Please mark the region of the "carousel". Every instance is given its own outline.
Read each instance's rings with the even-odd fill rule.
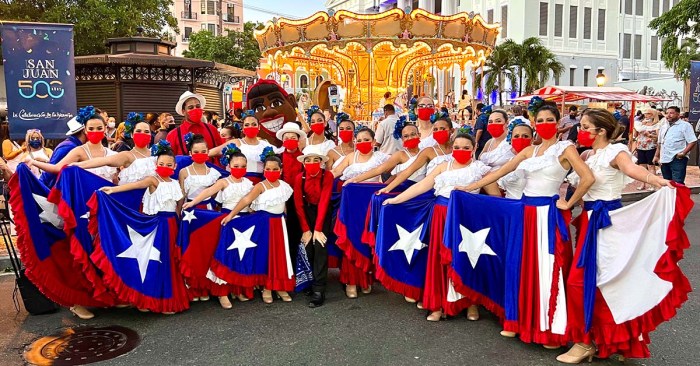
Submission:
[[[432,95],[437,71],[453,70],[459,66],[462,88],[466,82],[466,77],[483,63],[494,48],[500,30],[499,26],[488,24],[479,14],[461,13],[449,16],[436,15],[418,8],[407,14],[398,8],[377,14],[358,14],[344,10],[333,13],[319,12],[305,19],[297,20],[276,18],[254,33],[264,58],[259,77],[275,78],[290,90],[298,91],[302,88],[312,90],[314,102],[322,100],[324,85],[336,84],[345,91],[344,110],[358,120],[371,120],[371,115],[387,92],[391,93],[397,105],[405,107],[406,91],[414,95]]]

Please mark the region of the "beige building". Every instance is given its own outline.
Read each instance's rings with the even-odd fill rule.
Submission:
[[[207,30],[216,35],[225,35],[227,30],[235,30],[239,31],[243,30],[243,0],[174,0],[174,4],[171,6],[172,12],[178,22],[179,34],[174,37],[177,44],[176,51],[176,56],[182,56],[183,51],[188,49],[189,38],[192,33],[202,30]]]

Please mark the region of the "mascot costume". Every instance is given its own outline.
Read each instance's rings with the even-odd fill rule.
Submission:
[[[280,130],[285,122],[295,122],[301,126],[297,119],[297,104],[294,96],[287,93],[276,81],[268,79],[261,79],[249,88],[247,95],[247,109],[254,111],[256,117],[260,123],[260,130],[259,137],[278,147],[282,146],[282,142],[276,138],[276,132]],[[240,111],[236,114],[240,119]]]

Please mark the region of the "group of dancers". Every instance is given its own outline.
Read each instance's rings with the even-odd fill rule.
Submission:
[[[175,233],[193,210],[217,211],[217,225],[225,226],[259,212],[270,214],[265,274],[252,276],[226,268],[213,257],[219,246],[233,244],[215,238],[175,235],[180,242],[169,250],[173,270],[183,290],[179,301],[203,301],[216,296],[223,308],[232,309],[232,299],[247,301],[260,289],[264,303],[273,303],[273,296],[289,303],[295,284],[296,261],[302,251],[310,267],[312,286],[306,291],[310,308],[324,305],[328,267],[338,267],[347,298],[370,293],[374,280],[405,296],[407,302],[427,311],[427,321],[438,321],[466,310],[468,320],[479,320],[480,297],[462,293],[467,301],[457,303],[447,300],[454,288],[449,275],[451,255],[443,243],[449,201],[459,191],[521,201],[525,207],[522,235],[517,321],[503,320],[503,335],[555,349],[573,341],[574,346],[556,359],[564,363],[578,363],[597,354],[603,357],[618,353],[628,357],[648,357],[648,335],[658,324],[671,318],[687,296],[690,286],[679,279],[673,301],[664,302],[664,308],[623,323],[612,316],[599,292],[586,286],[590,268],[595,277],[595,231],[605,227],[593,222],[622,207],[620,201],[624,187],[632,179],[660,188],[682,189],[636,165],[626,145],[611,143],[620,131],[613,115],[606,110],[590,108],[583,113],[578,142],[592,148],[581,158],[572,142],[558,140],[557,127],[561,115],[556,107],[537,101],[530,103],[534,118],[530,123],[509,123],[507,113],[499,109],[481,115],[488,120],[489,139],[477,160],[475,138],[455,128],[447,115],[437,112],[431,98],[418,98],[413,123],[401,118],[395,125],[394,137],[402,141],[402,148],[390,155],[375,150],[374,130],[358,126],[344,113],[337,114],[337,143],[321,110],[311,107],[307,119],[311,131],[307,134],[294,122],[287,122],[275,133],[283,146],[276,147],[258,137],[260,123],[252,113],[242,115],[242,136],[213,147],[199,134],[185,134],[181,139],[189,155],[186,167],[166,140],[151,145],[151,127],[134,113],[125,123],[132,150],[116,153],[102,145],[106,123],[91,107],[82,108],[77,116],[87,139],[55,165],[27,158],[26,164],[57,175],[67,166],[77,166],[111,182],[98,190],[108,195],[132,191],[144,192],[138,208],[145,215],[166,217]],[[358,233],[351,233],[347,220],[366,221],[378,208],[365,205],[375,195],[387,195],[382,205],[403,205],[430,192],[436,197],[428,219],[427,262],[422,285],[409,291],[375,269],[378,244],[356,240]],[[159,308],[117,293],[112,305],[171,313],[186,309],[188,304]],[[377,187],[365,197],[341,196],[344,189],[373,182]],[[67,304],[75,315],[86,320],[95,316],[82,303]],[[571,210],[582,202],[584,211],[574,220],[576,239],[570,234]],[[342,205],[358,205],[356,218],[340,218]],[[568,199],[558,197],[565,181],[576,188]],[[120,291],[105,280],[107,291]],[[92,230],[94,240],[104,232]],[[670,265],[677,269],[678,253]],[[187,115],[181,104],[177,113]],[[235,231],[236,242],[244,234]],[[364,253],[357,245],[367,245]]]

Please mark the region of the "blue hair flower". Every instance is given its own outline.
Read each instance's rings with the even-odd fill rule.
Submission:
[[[239,152],[241,151],[235,144],[231,143],[222,149],[222,155],[219,161],[224,167],[229,165],[231,159],[234,154]]]
[[[464,125],[458,129],[458,134],[462,134],[473,135],[472,127],[469,125]]]
[[[411,122],[415,121],[419,118],[418,117],[416,113],[416,103],[411,103],[409,104],[408,113],[408,117]]]
[[[185,143],[185,144],[188,148],[189,151],[191,144],[194,137],[194,135],[192,132],[188,132],[188,133],[184,135],[183,139]]]
[[[260,157],[260,160],[264,162],[268,157],[276,155],[272,147],[270,146],[266,146],[268,147],[265,147],[259,157]]]
[[[320,113],[321,111],[319,106],[317,105],[313,105],[306,111],[307,117],[307,123],[311,124],[312,115],[316,113]]]
[[[255,111],[253,110],[246,110],[241,112],[241,120],[243,120],[248,117],[255,117]]]
[[[506,139],[509,144],[511,141],[514,128],[520,125],[528,125],[519,119],[514,119],[508,124],[507,131],[508,131]]]
[[[543,106],[545,102],[541,97],[535,96],[533,97],[532,97],[528,104],[528,105],[527,109],[532,113],[534,113],[538,110]]]
[[[358,134],[362,129],[363,129],[366,127],[360,124],[358,124],[355,128],[353,133],[356,138]]]
[[[396,139],[401,139],[402,136],[401,133],[407,122],[406,116],[400,116],[396,123],[395,124],[393,133],[393,137]]]
[[[134,112],[130,112],[127,116],[127,117],[124,123],[124,136],[128,138],[131,138],[136,124],[140,123],[144,120],[142,115],[139,113]]]
[[[96,112],[95,108],[91,105],[89,105],[79,109],[78,114],[77,112],[76,120],[80,123],[84,125],[88,122],[87,121],[95,116]]]
[[[445,120],[449,122],[451,122],[449,115],[447,112],[441,111],[440,110],[431,115],[430,120],[430,122],[434,124],[436,121],[441,120]]]
[[[346,121],[351,120],[351,116],[344,112],[340,112],[336,114],[335,118],[338,125],[344,121]]]
[[[168,140],[163,139],[158,142],[158,143],[151,146],[151,155],[154,156],[158,156],[162,154],[172,150],[171,144],[167,141]]]

